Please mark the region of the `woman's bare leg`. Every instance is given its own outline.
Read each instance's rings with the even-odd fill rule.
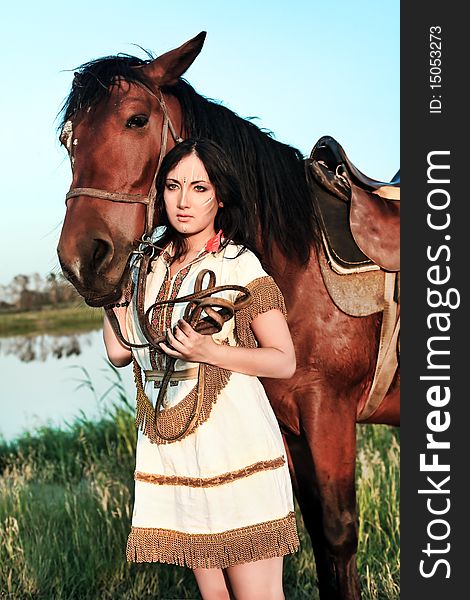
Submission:
[[[197,568],[193,570],[203,600],[234,600],[234,596],[230,592],[230,585],[227,576],[223,570],[215,568],[210,569],[202,568]]]
[[[227,575],[236,600],[285,600],[283,592],[282,575],[283,577],[283,557],[277,557],[269,559],[261,560],[242,564],[229,567],[225,570]]]

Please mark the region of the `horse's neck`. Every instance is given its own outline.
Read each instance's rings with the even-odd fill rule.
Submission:
[[[297,261],[290,258],[283,252],[276,241],[273,242],[271,250],[267,253],[262,246],[261,241],[258,242],[258,250],[260,254],[262,263],[267,272],[273,277],[280,288],[290,288],[302,273],[306,267]],[[312,247],[312,256],[315,251]]]

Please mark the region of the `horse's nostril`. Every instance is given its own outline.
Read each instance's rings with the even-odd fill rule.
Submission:
[[[110,242],[100,239],[94,239],[93,242],[94,246],[91,259],[92,265],[95,272],[99,272],[103,270],[108,266],[112,259],[113,253],[113,248]]]

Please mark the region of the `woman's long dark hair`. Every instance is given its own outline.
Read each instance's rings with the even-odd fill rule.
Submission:
[[[197,139],[191,138],[177,144],[163,159],[156,181],[157,199],[156,197],[157,223],[166,227],[164,234],[158,241],[159,246],[165,247],[168,243],[173,242],[173,251],[172,262],[187,253],[187,244],[186,237],[173,228],[169,222],[165,209],[164,198],[165,183],[169,172],[185,157],[194,153],[203,163],[209,177],[210,183],[214,186],[217,200],[223,203],[216,214],[214,225],[216,232],[222,230],[224,238],[221,248],[225,247],[230,241],[249,249],[256,253],[256,232],[254,215],[250,214],[250,207],[243,197],[238,179],[230,159],[218,144],[208,139]]]

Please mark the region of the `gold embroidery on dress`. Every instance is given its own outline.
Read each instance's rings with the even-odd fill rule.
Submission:
[[[189,273],[191,268],[191,263],[180,270],[173,279],[170,275],[169,265],[171,258],[166,249],[163,255],[163,259],[166,264],[166,273],[155,301],[157,302],[177,298],[183,282],[186,277]],[[170,328],[174,308],[174,304],[170,304],[154,308],[151,321],[153,329],[161,334]],[[156,353],[155,349],[150,348],[150,361],[154,369],[164,369],[166,362],[166,355],[160,353]]]
[[[235,330],[237,342],[240,346],[251,348],[257,347],[257,343],[251,328],[251,323],[255,317],[262,313],[267,312],[272,309],[279,309],[286,318],[287,314],[283,296],[273,279],[269,276],[265,276],[255,279],[246,285],[247,289],[251,292],[253,300],[246,308],[240,310],[235,313]]]
[[[195,568],[226,568],[231,565],[280,556],[295,552],[299,546],[295,516],[295,512],[289,512],[286,517],[236,529],[213,534],[191,534],[167,529],[132,527],[128,540],[126,554],[128,562],[160,562]]]
[[[279,468],[285,464],[285,460],[283,456],[270,460],[260,461],[241,469],[225,473],[217,476],[206,478],[189,477],[173,475],[175,476],[169,476],[146,473],[136,471],[134,475],[134,480],[159,485],[177,485],[193,487],[211,487],[228,483],[254,474],[264,470],[271,470]]]
[[[144,391],[141,372],[138,364],[134,360],[134,375],[137,391],[135,424],[147,436],[152,443],[163,444],[178,441],[190,434],[202,423],[208,419],[213,405],[217,400],[219,394],[227,384],[230,378],[231,371],[203,363],[200,364],[200,368],[203,372],[204,390],[200,414],[194,426],[189,428],[187,432],[176,440],[168,440],[159,436],[156,430],[154,420],[154,407]],[[163,435],[169,437],[176,436],[184,427],[192,417],[193,411],[197,401],[198,385],[196,384],[190,392],[176,405],[160,411],[158,417],[158,428]]]

